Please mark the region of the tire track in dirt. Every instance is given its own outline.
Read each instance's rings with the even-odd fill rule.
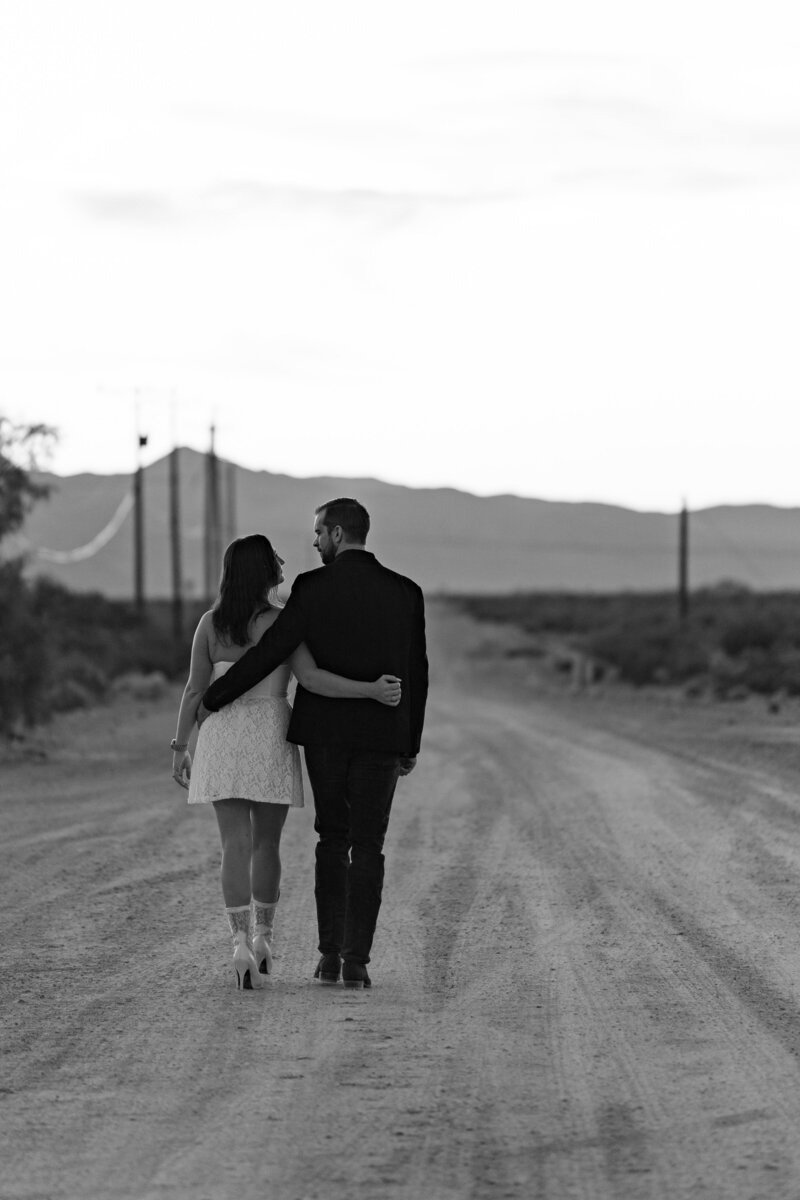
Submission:
[[[615,931],[610,919],[615,918],[620,933],[629,938],[637,933],[637,925],[648,932],[652,943],[654,933],[668,947],[668,936],[675,931],[669,929],[662,931],[658,929],[659,922],[653,918],[659,914],[648,910],[647,900],[646,873],[638,869],[637,860],[622,864],[627,869],[624,875],[617,867],[615,887],[609,889],[609,882],[615,880],[615,872],[608,869],[608,841],[602,832],[598,836],[596,830],[596,812],[585,803],[586,797],[592,798],[591,778],[598,773],[578,768],[578,773],[581,778],[581,794],[584,811],[584,820],[591,823],[593,841],[583,848],[589,853],[573,854],[573,863],[567,866],[567,876],[571,893],[571,907],[575,908],[578,904],[580,887],[575,887],[582,878],[588,881],[594,878],[594,886],[586,887],[586,894],[595,917],[603,923],[597,929],[606,945],[606,953],[613,951],[622,944],[620,936],[613,936]],[[785,1037],[789,1028],[790,1044],[793,1039],[792,1022],[786,1020],[786,1014],[792,1012],[793,1005],[787,993],[785,978],[781,990],[774,992],[763,981],[759,972],[761,968],[750,963],[747,973],[748,980],[760,980],[752,996],[754,1013],[760,1015],[762,1006],[768,1014],[770,1010],[769,1000],[776,998],[771,1010],[782,1012],[783,1032]],[[718,978],[719,959],[710,963],[709,992],[704,995],[695,993],[692,1004],[684,1007],[684,1011],[693,1012],[714,997],[720,982],[726,984],[727,980]],[[771,1071],[766,1072],[760,1067],[764,1050],[763,1043],[759,1043],[757,1051],[752,1054],[750,1069],[755,1069],[755,1077],[760,1080],[771,1101],[773,1094],[772,1081],[774,1077]],[[636,956],[634,968],[629,977],[629,986],[641,985],[647,967],[648,947],[643,943]],[[576,768],[576,758],[580,753],[579,748],[573,747],[569,757],[569,769],[565,770],[560,781],[553,779],[553,784],[565,800],[569,797],[569,773]],[[742,1015],[737,1006],[732,1014],[737,1026],[737,1050],[743,1046]],[[696,881],[694,889],[698,910],[702,912],[708,897],[701,887],[699,894]],[[711,940],[698,922],[695,926],[703,936],[697,938],[700,949],[706,948]],[[618,975],[623,964],[618,953],[612,956],[610,964]],[[674,1194],[678,1194],[676,1169],[674,1165],[669,1165],[669,1176],[673,1181],[670,1186],[676,1189]],[[797,1073],[794,1064],[783,1063],[783,1074],[795,1078]],[[596,991],[602,975],[595,969],[590,973],[591,985]],[[665,1004],[661,1003],[657,1011],[659,1019],[663,1025]],[[587,1016],[583,1024],[587,1030],[598,1024]],[[625,874],[629,875],[632,885],[628,888],[620,887],[620,883],[625,879]],[[774,1065],[776,1056],[767,1047],[766,1059]],[[519,755],[508,754],[505,761],[519,763]],[[557,757],[551,754],[548,758],[548,769],[552,769]],[[670,875],[661,861],[658,875]],[[759,1114],[765,1113],[766,1109],[760,1106],[750,1110]],[[728,922],[729,933],[737,931],[735,923]],[[665,982],[662,971],[659,986],[663,992]],[[710,1064],[709,1072],[712,1076],[715,1072],[715,1064]],[[558,853],[564,854],[563,838]],[[685,960],[686,954],[682,947],[680,957]],[[796,1117],[795,1106],[792,1102],[790,1109]],[[647,778],[652,778],[652,771],[648,768]],[[548,748],[552,747],[552,739],[548,739]],[[698,877],[702,881],[703,875],[702,870]],[[747,1073],[749,1086],[751,1076]],[[645,862],[651,870],[652,864]],[[626,1036],[632,1031],[628,1027]],[[685,885],[686,877],[684,872],[683,879]],[[651,1061],[650,1068],[656,1065]],[[741,997],[733,996],[736,1001]],[[749,985],[752,993],[752,981]],[[561,832],[565,829],[562,823]]]

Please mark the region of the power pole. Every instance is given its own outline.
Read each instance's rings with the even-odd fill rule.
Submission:
[[[236,499],[236,465],[230,461],[226,466],[226,540],[229,545],[235,539],[237,526]]]
[[[204,547],[205,551],[205,588],[206,598],[209,604],[213,603],[217,588],[222,556],[221,544],[218,460],[216,456],[214,443],[215,435],[215,428],[212,424],[210,447],[206,462],[205,527]]]
[[[679,518],[679,548],[678,581],[678,609],[680,621],[685,622],[688,617],[689,608],[688,571],[689,545],[689,515],[685,500]]]
[[[170,454],[169,463],[169,505],[172,584],[172,608],[174,637],[180,642],[183,634],[183,594],[181,552],[179,475],[179,451],[176,445]]]
[[[141,450],[147,445],[148,437],[139,433],[137,416],[137,466],[134,478],[134,599],[137,612],[141,617],[144,611],[145,568],[144,559],[144,515],[143,470],[141,459]]]

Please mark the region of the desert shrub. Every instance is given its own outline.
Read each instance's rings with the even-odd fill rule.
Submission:
[[[171,610],[167,602],[148,603],[144,614],[140,614],[131,602],[112,600],[98,593],[75,593],[50,579],[40,578],[32,585],[34,609],[40,619],[53,627],[60,657],[76,655],[93,660],[108,681],[128,672],[137,673],[159,671],[171,678],[188,670],[192,634],[201,605],[194,605],[186,615],[186,626],[183,638],[176,640],[172,628]]]
[[[124,676],[160,681],[157,688],[151,683],[150,694],[163,694],[165,679],[188,674],[192,632],[201,606],[196,604],[187,615],[186,632],[179,640],[174,636],[169,603],[153,603],[140,615],[131,603],[110,600],[100,594],[78,594],[45,577],[30,583],[24,579],[22,559],[0,563],[0,733],[21,723],[31,725],[44,721],[53,713],[86,706],[102,699],[115,679]]]
[[[800,695],[800,653],[795,649],[782,645],[773,645],[767,648],[752,647],[731,659],[727,674],[723,674],[723,683],[735,682],[758,694],[771,695],[780,692],[793,695]],[[715,681],[720,691],[719,674],[717,670]]]
[[[74,685],[91,698],[97,700],[105,695],[109,682],[108,672],[100,665],[102,660],[75,649],[70,649],[55,656],[51,671],[52,685],[55,690],[65,689],[65,694],[70,694],[66,685]]]
[[[722,629],[719,641],[722,648],[727,654],[735,656],[747,650],[768,651],[781,640],[783,633],[782,625],[767,615],[752,614],[734,620]]]
[[[114,679],[113,689],[115,694],[124,694],[136,700],[148,700],[157,699],[164,695],[168,686],[168,681],[163,672],[158,671],[146,672],[129,672]]]
[[[67,677],[49,685],[43,692],[43,706],[44,715],[49,716],[55,713],[90,707],[97,700],[97,696],[85,686],[76,680]]]
[[[8,730],[21,720],[30,725],[42,718],[44,691],[52,668],[52,645],[48,630],[42,628],[30,606],[29,590],[22,573],[23,565],[22,560],[16,559],[0,563],[0,730]]]
[[[741,681],[748,689],[757,693],[770,694],[782,688],[785,674],[779,654],[774,651],[772,644],[765,647],[750,647],[747,654],[737,656],[742,668]]]
[[[634,624],[614,627],[597,632],[587,639],[586,645],[595,657],[615,668],[620,678],[637,685],[655,683],[682,682],[708,669],[708,652],[697,638],[674,627],[638,627]]]
[[[781,654],[781,682],[778,688],[773,690],[782,690],[791,695],[800,695],[800,650],[794,646]]]
[[[583,633],[622,620],[631,601],[626,594],[588,594],[558,592],[554,593],[515,593],[505,596],[463,596],[454,598],[454,603],[479,620],[513,623],[532,633]]]
[[[636,684],[710,679],[719,695],[750,690],[767,694],[779,691],[800,695],[800,594],[792,592],[756,593],[730,582],[717,587],[699,589],[691,595],[688,620],[679,623],[674,592],[609,594],[533,593],[504,596],[460,596],[455,603],[478,619],[510,621],[529,632],[561,635],[566,645],[591,653],[598,660],[616,668],[620,677]]]

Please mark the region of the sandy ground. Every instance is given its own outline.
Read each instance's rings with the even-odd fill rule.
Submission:
[[[399,788],[387,846],[387,884],[373,961],[371,994],[314,986],[313,810],[290,814],[284,845],[284,886],[276,930],[276,973],[266,992],[236,994],[218,888],[216,828],[212,812],[189,810],[168,772],[177,693],[151,707],[129,702],[102,713],[70,715],[2,764],[2,1074],[0,1078],[0,1197],[11,1198],[388,1198],[758,1198],[800,1198],[800,820],[797,710],[769,715],[761,704],[718,706],[604,692],[575,695],[502,652],[514,636],[431,610],[433,686],[424,750],[417,769]]]

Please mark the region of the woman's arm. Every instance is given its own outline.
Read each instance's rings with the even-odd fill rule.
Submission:
[[[288,661],[292,671],[302,686],[307,690],[323,696],[342,699],[353,699],[362,698],[371,699],[390,706],[398,706],[401,696],[401,679],[392,675],[384,675],[372,682],[358,681],[326,671],[318,667],[306,644],[302,643],[294,652]]]
[[[192,645],[189,677],[182,696],[178,718],[175,739],[176,745],[184,748],[173,752],[173,775],[184,787],[189,785],[185,782],[191,772],[191,760],[187,748],[201,698],[208,685],[211,678],[213,667],[210,656],[209,637],[210,613],[206,613],[201,619],[195,632]]]

